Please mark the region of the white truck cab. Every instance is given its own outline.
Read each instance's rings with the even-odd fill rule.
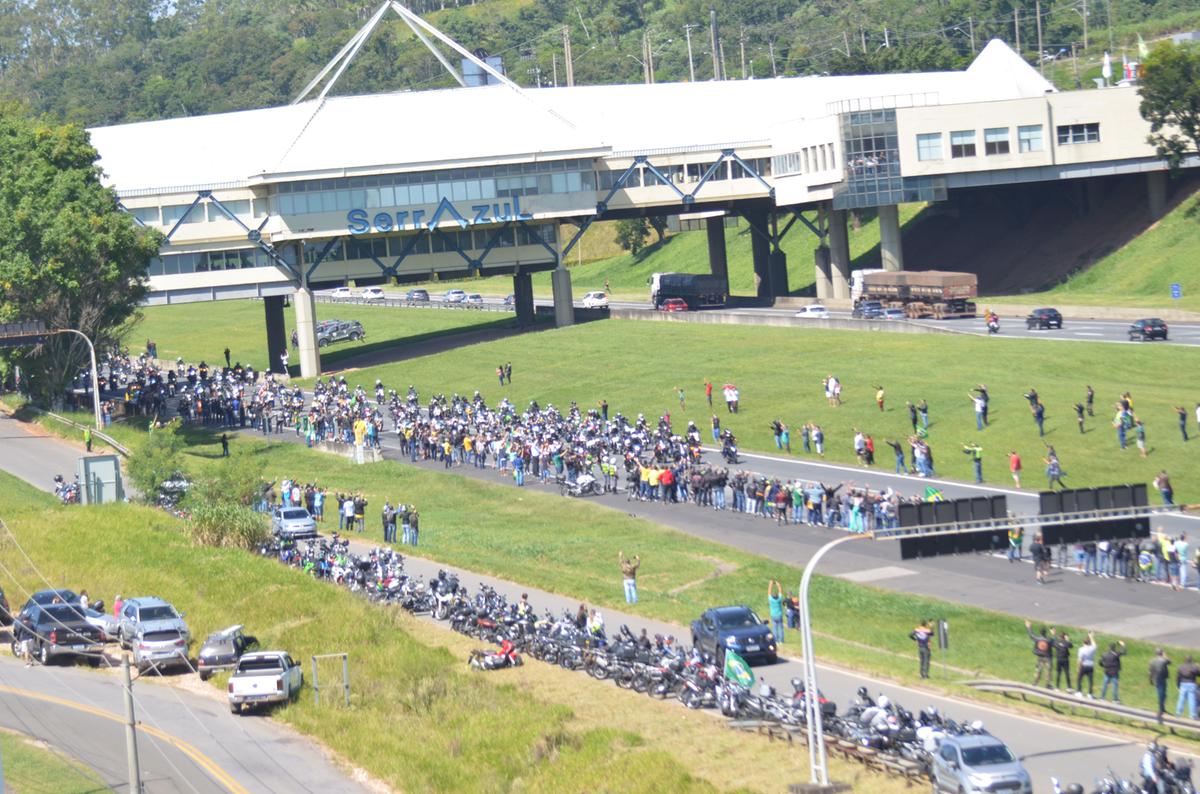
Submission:
[[[302,668],[284,651],[264,651],[243,655],[228,682],[227,690],[231,713],[241,714],[243,706],[250,708],[265,704],[289,702],[299,692],[303,683]]]

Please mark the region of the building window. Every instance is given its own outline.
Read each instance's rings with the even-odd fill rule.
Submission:
[[[942,133],[926,133],[917,135],[917,144],[918,160],[925,161],[941,160],[943,156],[942,149],[943,137]]]
[[[985,146],[985,155],[1002,155],[1010,153],[1009,128],[1005,127],[1003,128],[988,128],[984,130]]]
[[[1022,153],[1043,151],[1044,148],[1042,130],[1042,125],[1024,125],[1018,127],[1018,134],[1019,152]]]
[[[974,130],[966,131],[953,131],[950,133],[951,141],[951,154],[952,158],[963,158],[976,156],[976,143],[975,145],[976,134]]]
[[[1057,127],[1057,139],[1059,145],[1069,145],[1099,142],[1099,123],[1088,123],[1086,124],[1064,125]]]

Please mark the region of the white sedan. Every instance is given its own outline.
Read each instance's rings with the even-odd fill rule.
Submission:
[[[380,287],[367,287],[361,291],[361,299],[365,301],[383,301],[386,297],[382,288]]]
[[[801,308],[794,316],[797,318],[805,318],[824,319],[830,316],[826,307],[819,304],[811,304]]]
[[[581,302],[582,308],[608,308],[609,304],[609,300],[607,294],[602,291],[593,291],[584,295]]]
[[[353,297],[351,289],[347,286],[342,286],[330,290],[329,295],[330,298],[336,300],[348,300]]]

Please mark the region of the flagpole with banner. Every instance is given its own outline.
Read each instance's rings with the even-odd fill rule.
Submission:
[[[1106,86],[1111,83],[1112,73],[1112,63],[1110,53],[1106,51],[1103,56],[1102,75],[1105,81]]]

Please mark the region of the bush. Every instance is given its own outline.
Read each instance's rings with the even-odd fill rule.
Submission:
[[[264,515],[248,507],[230,502],[204,502],[194,506],[188,518],[186,526],[187,532],[194,543],[205,546],[255,549],[271,537]]]
[[[164,482],[182,477],[182,450],[185,440],[178,434],[179,424],[177,419],[162,427],[153,429],[134,449],[126,466],[126,474],[144,501],[153,504],[157,501],[161,487]]]

